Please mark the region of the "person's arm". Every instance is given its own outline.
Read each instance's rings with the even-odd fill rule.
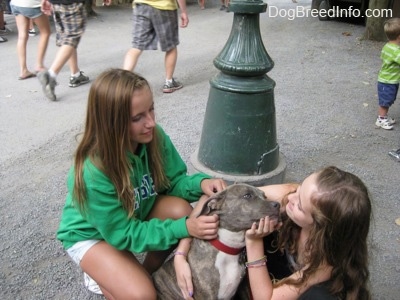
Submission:
[[[295,183],[286,183],[282,184],[276,184],[257,187],[263,191],[268,199],[269,200],[280,202],[285,196],[291,193],[295,192],[299,184]]]
[[[182,27],[183,28],[188,26],[189,21],[187,13],[186,4],[186,0],[177,0],[180,10],[180,15],[181,23],[180,27]]]
[[[86,211],[82,214],[86,222],[99,233],[106,242],[118,249],[138,253],[149,251],[169,249],[173,245],[179,242],[179,240],[191,236],[186,225],[187,219],[186,216],[176,220],[169,219],[163,220],[154,218],[147,221],[141,220],[144,216],[132,218],[128,218],[128,213],[123,207],[116,194],[115,187],[109,178],[88,159],[84,163],[83,177],[85,182],[87,202],[86,203]],[[68,182],[68,188],[71,195],[74,187],[74,176],[70,176]],[[148,195],[148,202],[152,202],[155,195]],[[194,221],[201,222],[201,220],[194,220],[189,223],[195,223],[197,227],[203,226]],[[141,205],[147,205],[142,200]],[[71,210],[75,209],[71,206]],[[140,215],[140,211],[136,214]],[[196,232],[193,234],[200,234]]]
[[[187,261],[187,256],[189,252],[191,244],[192,238],[185,238],[180,241],[175,251],[174,264],[177,280],[178,285],[180,288],[184,299],[192,299],[193,293],[193,286],[190,267]],[[189,219],[193,218],[197,218],[201,211],[208,198],[207,196],[203,195],[196,204],[189,217]],[[214,233],[213,238],[217,238],[218,226],[218,221],[213,225],[215,225],[214,230],[210,229],[210,233]],[[201,216],[200,218],[205,217],[209,218],[209,216]],[[215,214],[213,217],[217,217]]]
[[[164,171],[170,182],[170,186],[168,188],[158,191],[158,193],[180,197],[191,202],[197,201],[202,194],[210,195],[221,190],[227,186],[221,179],[212,179],[209,175],[201,173],[197,173],[190,175],[187,174],[187,167],[168,135],[163,130],[160,126],[157,126],[157,130],[160,138],[160,142],[162,149],[164,164]]]
[[[246,243],[246,248],[247,260],[246,265],[248,272],[249,279],[252,295],[254,300],[261,299],[271,299],[273,288],[272,282],[267,269],[266,264],[267,257],[265,257],[264,250],[263,237],[273,232],[277,222],[269,220],[269,216],[261,219],[258,225],[255,222],[250,229],[246,231],[245,239]]]
[[[47,0],[42,0],[41,5],[41,10],[45,15],[50,16],[52,13],[52,4]]]
[[[214,194],[222,191],[226,189],[227,185],[225,181],[221,179],[215,178],[217,179],[203,179],[201,182],[201,188],[204,194],[208,196],[210,196]]]
[[[279,300],[283,299],[288,300],[295,300],[311,286],[329,279],[331,268],[329,267],[322,267],[315,273],[311,275],[306,284],[299,287],[295,287],[287,284],[274,288],[266,265],[263,263],[264,251],[263,237],[273,232],[276,228],[277,224],[275,220],[271,221],[266,217],[260,220],[259,224],[254,224],[246,233],[245,239],[246,239],[247,266],[249,279],[253,300]],[[302,276],[302,272],[299,271],[292,274],[289,278],[297,280]]]
[[[266,196],[268,200],[273,201],[279,202],[281,206],[281,212],[283,212],[287,203],[287,198],[286,196],[291,193],[295,192],[299,185],[300,184],[294,183],[286,183],[284,184],[279,184],[269,185],[258,187],[258,188],[262,190]]]
[[[192,238],[185,238],[180,241],[178,246],[174,252],[174,266],[176,274],[177,282],[180,289],[185,300],[186,299],[192,299],[193,293],[193,286],[190,266],[187,260],[187,255],[189,251]]]

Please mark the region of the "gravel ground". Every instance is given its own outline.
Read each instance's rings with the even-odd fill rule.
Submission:
[[[374,218],[370,239],[372,299],[398,300],[400,278],[399,227],[394,222],[399,216],[399,186],[400,164],[390,159],[387,153],[390,149],[399,147],[399,124],[391,131],[373,128],[377,109],[376,79],[380,64],[379,53],[384,43],[360,40],[365,27],[342,22],[321,22],[312,17],[290,20],[286,17],[269,17],[268,13],[260,15],[260,27],[265,46],[276,65],[268,75],[276,81],[275,96],[278,142],[287,162],[286,181],[299,181],[318,168],[332,164],[355,173],[365,181],[373,198]],[[69,72],[67,67],[60,73],[56,90],[59,101],[50,103],[43,97],[37,80],[18,81],[18,63],[15,49],[17,38],[15,20],[11,15],[5,15],[8,26],[14,31],[8,35],[9,42],[1,44],[0,105],[0,253],[0,299],[103,299],[84,290],[81,271],[69,260],[55,236],[66,192],[65,181],[76,145],[75,135],[80,132],[85,113],[88,85],[71,90],[67,85]],[[160,90],[163,79],[163,54],[159,51],[143,53],[136,71],[148,78],[154,89],[157,118],[169,134],[193,173],[189,158],[198,146],[209,89],[209,79],[217,73],[212,61],[225,44],[231,28],[233,14],[219,11],[219,0],[208,1],[203,12],[193,2],[188,7],[190,22],[189,27],[180,31],[179,59],[175,74],[186,85],[183,89],[170,95],[163,95]],[[97,8],[98,16],[90,19],[79,49],[80,67],[93,79],[107,67],[121,67],[125,52],[130,46],[130,23],[131,9],[126,5]],[[268,5],[287,10],[299,6],[310,7],[311,0],[299,2],[271,0]],[[38,36],[29,40],[28,63],[33,68]],[[54,33],[50,41],[46,61],[50,65],[56,50]],[[394,118],[400,119],[400,109],[397,102],[389,111]]]

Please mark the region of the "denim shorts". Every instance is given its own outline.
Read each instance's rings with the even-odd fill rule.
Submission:
[[[389,107],[395,102],[397,95],[399,87],[399,84],[389,84],[378,82],[377,88],[378,92],[379,106],[384,107]]]
[[[11,8],[13,15],[18,16],[16,15],[21,15],[28,18],[32,18],[32,19],[40,17],[43,14],[40,7],[30,8],[32,7],[22,7],[16,6],[11,4]]]
[[[145,4],[136,4],[133,10],[133,32],[132,47],[141,50],[157,50],[158,42],[162,51],[166,52],[175,48],[179,43],[179,27],[177,10],[163,10],[157,9]]]
[[[70,256],[75,263],[79,266],[81,261],[83,257],[90,248],[99,242],[101,241],[99,240],[88,240],[84,241],[78,242],[68,249],[67,250],[68,255]]]

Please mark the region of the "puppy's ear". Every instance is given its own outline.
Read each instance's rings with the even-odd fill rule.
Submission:
[[[199,215],[197,216],[206,215],[210,215],[211,213],[215,213],[220,210],[220,208],[222,205],[225,198],[226,192],[226,190],[212,196],[208,199],[207,200],[203,206]]]

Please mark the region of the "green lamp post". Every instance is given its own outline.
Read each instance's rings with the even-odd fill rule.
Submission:
[[[267,4],[260,0],[230,0],[229,10],[234,13],[233,24],[229,38],[223,49],[214,60],[214,66],[221,71],[210,80],[210,89],[199,148],[190,158],[194,168],[212,176],[222,178],[229,182],[243,182],[255,185],[281,183],[284,179],[286,164],[284,156],[280,153],[277,142],[274,93],[275,82],[265,74],[273,68],[274,63],[268,54],[262,42],[259,25],[259,14],[266,11]]]

